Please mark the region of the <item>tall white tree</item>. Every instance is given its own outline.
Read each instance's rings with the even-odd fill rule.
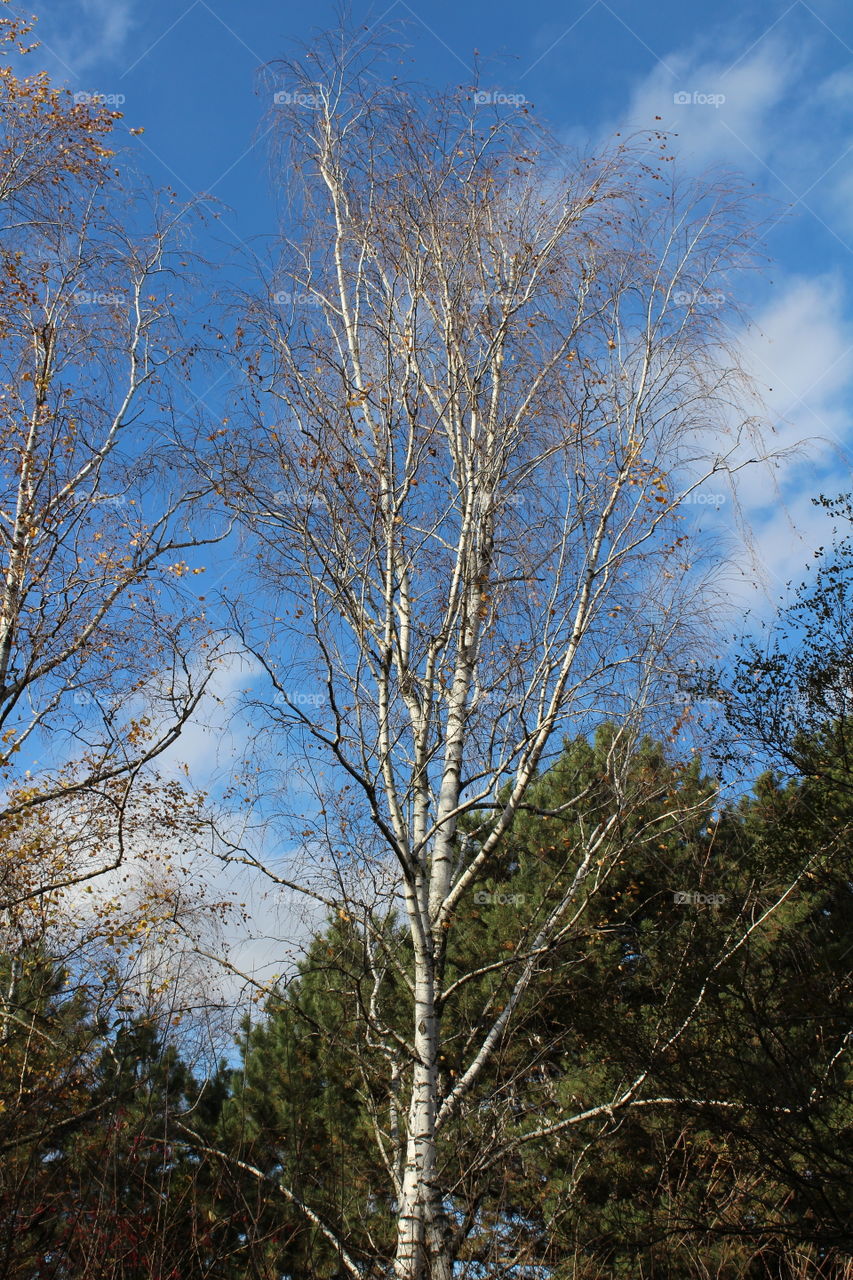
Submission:
[[[376,981],[362,1020],[387,1064],[387,1087],[373,1117],[396,1208],[395,1277],[448,1279],[467,1225],[449,1213],[441,1150],[453,1122],[463,1120],[538,971],[576,925],[585,901],[619,856],[622,820],[647,799],[627,779],[636,737],[672,710],[675,681],[703,632],[708,600],[701,555],[686,535],[682,500],[708,478],[728,476],[750,423],[739,409],[747,385],[731,338],[732,292],[754,249],[748,198],[727,183],[677,181],[663,137],[636,139],[591,158],[565,156],[524,109],[494,107],[488,94],[428,95],[385,84],[375,72],[375,50],[333,38],[276,70],[274,110],[280,114],[281,178],[291,210],[281,265],[245,326],[248,416],[223,446],[220,482],[252,533],[260,582],[241,632],[270,677],[269,722],[278,746],[265,745],[263,786],[278,784],[302,853],[264,864],[269,876],[358,924]],[[535,778],[564,739],[604,720],[614,725],[607,772],[618,804],[586,821],[555,902],[536,920],[519,910],[518,944],[499,966],[504,996],[488,1003],[455,1077],[441,1071],[448,1011],[482,969],[473,955],[466,975],[446,977],[448,946],[461,913],[494,862]],[[408,992],[407,1026],[401,1031],[384,1003],[390,969]],[[297,740],[310,774],[301,793],[275,755]],[[391,947],[382,920],[405,920],[408,948]],[[361,1274],[343,1239],[335,1240],[345,1268]],[[332,1239],[335,1232],[304,1202],[303,1211]],[[583,790],[565,807],[583,810]]]

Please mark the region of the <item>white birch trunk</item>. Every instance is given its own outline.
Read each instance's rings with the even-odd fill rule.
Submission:
[[[684,605],[688,568],[678,504],[704,478],[735,466],[738,433],[720,447],[742,372],[723,363],[722,311],[672,301],[707,283],[744,251],[736,233],[729,247],[702,191],[676,212],[649,179],[651,160],[623,148],[555,176],[537,168],[535,133],[520,115],[489,131],[465,99],[413,107],[403,90],[383,89],[331,40],[313,62],[287,68],[305,96],[285,125],[309,214],[289,252],[288,281],[316,303],[300,318],[258,310],[249,376],[263,410],[245,464],[243,506],[248,525],[261,534],[259,559],[285,600],[279,630],[254,650],[279,694],[287,691],[289,644],[330,695],[317,715],[290,705],[278,722],[296,727],[362,799],[360,835],[363,879],[339,858],[319,900],[340,900],[371,937],[378,906],[408,923],[409,948],[393,958],[411,998],[406,1045],[371,1012],[371,1032],[384,1046],[392,1077],[386,1134],[397,1205],[395,1280],[449,1280],[471,1214],[448,1201],[442,1177],[445,1126],[468,1107],[541,966],[577,924],[584,894],[605,878],[618,844],[619,813],[591,821],[564,892],[540,922],[519,921],[519,951],[503,1009],[483,1009],[484,1030],[469,1046],[453,1085],[442,1084],[443,1009],[466,980],[445,981],[448,939],[467,896],[492,869],[536,776],[561,735],[581,731],[593,709],[609,706],[618,725],[611,761],[615,790],[649,706],[660,698],[702,611]],[[460,842],[460,822],[486,811],[491,820]],[[713,457],[705,456],[709,420],[719,428]],[[319,894],[316,884],[277,877],[278,882]],[[301,506],[294,496],[307,489],[321,500]],[[334,846],[324,815],[317,840]]]

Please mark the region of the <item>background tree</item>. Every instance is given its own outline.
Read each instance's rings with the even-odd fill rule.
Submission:
[[[134,856],[112,884],[32,894],[5,911],[0,931],[0,1165],[0,1247],[3,1276],[83,1274],[108,1278],[182,1274],[211,1274],[224,1257],[206,1205],[206,1166],[196,1156],[170,1154],[183,1135],[174,1126],[188,1111],[205,1113],[216,1084],[205,1085],[211,1054],[203,1052],[207,1016],[183,970],[190,949],[217,946],[221,914],[229,904],[216,902],[192,868],[192,817],[181,785],[148,782],[129,808],[122,826]],[[51,836],[49,807],[41,805],[29,811],[30,838],[21,830],[14,848],[2,850],[4,869],[39,860]],[[110,831],[104,830],[103,857],[109,852]]]
[[[212,1086],[196,1081],[174,1046],[165,1046],[154,1019],[121,1011],[120,996],[94,1003],[49,956],[29,956],[17,981],[14,1008],[4,1007],[2,1084],[5,1103],[0,1120],[3,1157],[0,1175],[0,1273],[3,1277],[87,1275],[100,1280],[173,1280],[180,1276],[235,1276],[229,1261],[236,1244],[220,1185],[221,1171],[187,1151],[179,1126],[189,1113],[202,1117],[211,1104]],[[216,1215],[210,1210],[213,1198],[219,1201]]]
[[[833,546],[815,550],[814,573],[796,588],[792,599],[770,623],[763,624],[755,638],[745,641],[734,655],[730,669],[713,669],[695,687],[707,689],[723,701],[729,730],[715,746],[721,763],[748,771],[755,755],[778,773],[803,778],[825,778],[829,769],[837,787],[846,785],[851,773],[850,729],[853,712],[853,642],[850,602],[853,589],[853,502],[850,494],[831,499],[823,497],[813,500],[836,520]]]
[[[180,312],[184,214],[170,197],[165,203],[125,192],[110,144],[118,113],[76,103],[69,91],[54,88],[44,73],[21,78],[9,61],[14,52],[25,57],[26,27],[5,16],[0,21],[0,605],[0,764],[4,786],[0,843],[14,842],[17,819],[36,806],[51,805],[54,826],[65,826],[78,848],[91,811],[119,826],[130,785],[148,763],[173,741],[197,702],[205,681],[205,641],[198,602],[179,585],[189,569],[184,556],[202,540],[193,506],[201,497],[179,466],[178,444],[194,426],[179,401],[195,353]],[[73,866],[64,856],[32,866],[30,883],[19,875],[15,892],[30,894],[93,875],[100,866],[87,857]]]

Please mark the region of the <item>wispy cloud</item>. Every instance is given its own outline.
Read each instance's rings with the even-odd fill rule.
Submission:
[[[79,83],[96,71],[103,75],[113,71],[118,74],[126,61],[129,42],[137,22],[137,0],[44,0],[35,34],[42,45],[34,56],[57,80]]]
[[[791,91],[804,68],[805,54],[790,47],[779,37],[767,40],[736,64],[731,56],[706,57],[699,49],[672,52],[636,87],[625,115],[629,126],[638,129],[662,128],[672,134],[672,144],[679,154],[697,164],[728,162],[750,171],[763,167],[772,156],[774,139],[791,107]]]
[[[775,468],[772,482],[764,466],[745,472],[739,493],[752,524],[759,553],[773,592],[799,574],[815,548],[828,540],[831,525],[825,512],[811,501],[821,491],[831,496],[849,487],[851,436],[848,406],[853,385],[853,319],[839,273],[830,273],[816,277],[793,276],[779,280],[774,295],[755,317],[755,322],[742,337],[743,358],[760,386],[770,417],[769,447],[782,450],[803,443],[803,450],[785,457]]]
[[[752,534],[755,558],[744,562],[743,592],[735,592],[741,604],[755,603],[756,560],[763,567],[764,591],[775,602],[788,581],[798,580],[814,549],[829,538],[826,514],[811,501],[818,493],[834,494],[848,488],[853,443],[849,407],[853,386],[853,304],[843,285],[844,268],[853,249],[853,187],[849,157],[853,143],[853,73],[838,64],[821,31],[781,23],[752,43],[732,28],[705,34],[690,47],[669,52],[632,90],[623,115],[613,129],[666,130],[680,168],[699,172],[718,165],[748,174],[757,188],[778,200],[780,235],[772,242],[785,256],[772,269],[773,282],[750,287],[757,301],[752,323],[740,335],[743,364],[753,377],[767,423],[766,449],[782,454],[774,462],[743,469],[738,478],[738,496]],[[794,242],[807,248],[815,272],[786,269],[787,253]],[[706,519],[730,521],[729,506],[709,511]]]

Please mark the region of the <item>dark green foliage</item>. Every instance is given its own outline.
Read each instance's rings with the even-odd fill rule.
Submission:
[[[351,1253],[368,1261],[380,1241],[389,1248],[393,1233],[386,1174],[381,1165],[365,1102],[366,1092],[376,1088],[381,1072],[361,1015],[369,996],[370,976],[358,936],[346,922],[337,920],[313,942],[296,979],[268,1002],[264,1019],[253,1026],[247,1020],[239,1043],[244,1065],[231,1076],[231,1096],[222,1116],[221,1139],[225,1148],[266,1176],[265,1183],[250,1175],[245,1179],[247,1198],[254,1182],[258,1217],[255,1229],[263,1238],[263,1276],[330,1277],[338,1274],[338,1261],[328,1242],[311,1222],[275,1189],[281,1181],[346,1241]]]
[[[486,875],[459,904],[448,941],[439,1071],[444,1095],[452,1091],[535,946],[541,925],[574,883],[573,905],[556,943],[542,953],[486,1070],[441,1136],[439,1176],[470,1274],[581,1280],[712,1276],[719,1280],[842,1280],[853,1252],[853,1120],[850,1029],[853,940],[853,761],[850,755],[850,546],[824,559],[763,652],[747,645],[723,690],[730,729],[728,759],[750,752],[769,766],[748,791],[723,804],[696,757],[683,762],[655,740],[635,745],[628,772],[609,767],[621,740],[612,725],[574,741],[536,782]],[[295,977],[276,992],[238,1038],[239,1062],[198,1082],[162,1030],[149,1021],[105,1018],[38,947],[0,959],[4,997],[0,1070],[0,1279],[84,1276],[89,1280],[333,1280],[345,1273],[324,1228],[340,1238],[367,1278],[386,1276],[394,1245],[394,1187],[387,1160],[406,1106],[386,1045],[408,1040],[410,936],[392,920],[357,921],[342,909],[313,940]],[[458,834],[460,856],[470,856],[492,819],[486,811],[467,817]],[[601,848],[581,876],[582,855],[598,834]]]
[[[0,1019],[3,1042],[0,1058],[0,1272],[3,1280],[86,1276],[88,1280],[173,1280],[194,1276],[231,1276],[224,1262],[232,1245],[209,1204],[221,1193],[219,1171],[187,1150],[180,1117],[210,1109],[216,1083],[208,1084],[199,1103],[200,1086],[151,1021],[123,1017],[117,1022],[94,1008],[86,990],[72,985],[70,973],[40,950],[23,948],[0,959],[4,996]]]
[[[539,966],[486,1074],[443,1138],[441,1175],[453,1190],[453,1220],[470,1219],[461,1257],[492,1271],[512,1257],[560,1277],[682,1277],[701,1261],[717,1277],[795,1275],[795,1254],[823,1257],[826,1276],[849,1249],[853,1178],[849,1063],[842,1051],[849,1028],[853,794],[819,738],[810,749],[825,765],[799,781],[764,774],[753,792],[721,811],[697,760],[682,765],[651,740],[637,750],[630,784],[645,797],[618,831],[619,856],[579,889],[576,920]],[[198,1083],[154,1025],[140,1020],[107,1025],[48,956],[5,958],[6,1015],[2,1081],[0,1196],[4,1277],[85,1275],[99,1280],[185,1277],[334,1278],[342,1273],[334,1249],[293,1197],[340,1236],[370,1276],[393,1251],[393,1188],[376,1143],[375,1121],[387,1140],[392,1122],[393,1083],[367,1014],[378,981],[385,1019],[404,1037],[406,1000],[395,966],[372,972],[361,928],[342,914],[316,936],[297,974],[240,1036],[241,1065]],[[461,907],[444,977],[451,990],[444,1012],[443,1085],[451,1089],[493,1009],[500,1007],[540,922],[576,871],[580,834],[615,808],[605,766],[613,732],[604,727],[592,743],[578,739],[538,781],[491,874]],[[636,1099],[666,1103],[602,1111],[637,1080]],[[386,941],[407,971],[406,937],[385,924]],[[529,1143],[528,1133],[580,1118]]]
[[[455,1191],[455,1221],[472,1212],[468,1189],[477,1174],[477,1202],[463,1256],[495,1269],[511,1257],[549,1267],[554,1275],[684,1276],[696,1251],[723,1276],[781,1274],[798,1249],[844,1250],[850,1246],[850,1110],[839,1049],[849,1022],[850,820],[846,791],[828,782],[781,783],[768,774],[749,797],[717,813],[714,788],[697,763],[672,763],[661,745],[647,741],[636,754],[632,784],[647,797],[618,832],[620,856],[594,892],[591,879],[578,897],[578,921],[542,963],[482,1083],[442,1142],[442,1177]],[[364,1261],[390,1251],[389,1179],[376,1157],[364,1098],[385,1116],[390,1099],[384,1063],[366,1043],[363,1012],[370,983],[357,930],[338,921],[315,943],[296,984],[243,1039],[244,1069],[235,1079],[233,1115],[242,1114],[241,1147],[268,1171],[282,1173]],[[448,985],[481,968],[447,999],[441,1069],[445,1092],[453,1086],[492,1009],[500,1008],[540,922],[576,868],[580,830],[613,809],[605,765],[612,732],[604,727],[592,743],[578,739],[536,784],[493,872],[468,901],[453,933],[446,974]],[[638,1079],[637,1099],[669,1099],[663,1104],[596,1115],[529,1144],[524,1135],[617,1098]],[[305,1224],[289,1274],[335,1275],[333,1252]],[[581,791],[583,806],[545,817]],[[297,1240],[300,1216],[288,1207],[284,1212]]]

